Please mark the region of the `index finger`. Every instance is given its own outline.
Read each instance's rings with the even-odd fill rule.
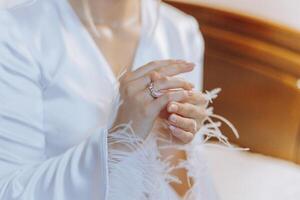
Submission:
[[[192,63],[187,63],[185,64],[173,64],[169,65],[159,68],[157,72],[158,72],[160,76],[164,77],[165,76],[174,76],[183,73],[189,72],[193,70],[195,65]]]
[[[141,67],[134,71],[129,73],[126,78],[128,82],[129,81],[134,80],[146,75],[147,74],[154,71],[161,72],[164,74],[162,75],[168,75],[168,74],[172,75],[190,71],[193,69],[194,65],[195,64],[190,63],[180,60],[163,60],[159,61],[153,61]]]

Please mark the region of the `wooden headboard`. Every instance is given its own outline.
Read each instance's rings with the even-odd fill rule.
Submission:
[[[198,5],[169,2],[172,5],[195,17],[199,22],[206,44],[204,83],[204,87],[208,90],[216,87],[220,87],[224,90],[214,104],[215,112],[224,116],[230,120],[238,128],[241,138],[237,140],[229,134],[228,135],[233,142],[245,147],[249,147],[252,151],[289,160],[300,163],[300,32],[284,27],[239,14]],[[224,132],[230,132],[226,127]]]

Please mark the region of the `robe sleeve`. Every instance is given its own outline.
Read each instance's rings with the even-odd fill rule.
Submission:
[[[195,85],[195,89],[199,91],[202,91],[203,87],[203,79],[204,59],[205,43],[201,31],[200,33],[200,28],[198,23],[196,19],[192,17],[190,17],[189,24],[190,24],[189,29],[186,34],[187,38],[188,37],[187,41],[188,49],[190,50],[188,56],[189,60],[196,64],[196,67],[191,74],[193,80]]]
[[[116,127],[110,127],[120,104],[119,95],[116,99],[113,114],[108,125],[104,128],[99,127],[90,137],[59,155],[49,158],[46,154],[46,134],[44,126],[44,116],[43,91],[46,87],[43,74],[44,71],[32,55],[31,51],[18,27],[14,25],[9,14],[0,10],[0,199],[11,200],[105,200],[126,199],[135,200],[148,199],[149,192],[155,191],[157,181],[162,183],[169,182],[172,177],[169,177],[165,169],[168,169],[167,163],[160,162],[155,139],[150,137],[146,143],[143,138],[139,138],[132,130],[130,124],[121,124]],[[159,187],[160,191],[154,194],[159,195],[166,191]]]
[[[108,168],[108,157],[107,130],[100,128],[89,138],[58,156],[50,158],[47,158],[45,154],[45,134],[43,124],[43,88],[41,82],[41,71],[31,56],[30,52],[21,40],[13,26],[9,21],[5,12],[0,11],[0,126],[0,199],[5,200],[78,200],[86,199],[93,200],[102,200],[106,199],[107,192]]]

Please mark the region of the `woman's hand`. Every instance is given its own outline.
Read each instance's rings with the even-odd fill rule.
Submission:
[[[189,97],[181,101],[175,101],[169,102],[165,109],[157,119],[154,126],[154,132],[160,133],[162,135],[170,135],[175,136],[174,143],[188,143],[192,141],[194,137],[196,132],[198,132],[202,125],[205,118],[207,117],[206,110],[208,103],[204,96],[201,92],[195,91],[188,91],[192,94]]]
[[[192,91],[192,95],[184,100],[177,102],[173,101],[169,103],[161,114],[156,120],[154,125],[153,132],[158,133],[161,137],[168,136],[174,136],[172,142],[176,144],[189,143],[194,137],[196,132],[201,128],[204,118],[206,118],[205,109],[207,107],[208,103],[201,92]],[[190,183],[186,180],[189,180],[186,169],[180,168],[174,170],[170,172],[172,176],[176,177],[180,180],[181,184],[175,183],[170,184],[174,189],[180,196],[184,196],[190,187]],[[160,153],[163,159],[168,159],[172,166],[177,166],[181,160],[186,160],[187,156],[185,151],[175,148],[170,147],[160,149]],[[166,145],[168,146],[169,142],[165,143],[165,140],[160,140],[158,144],[163,147]],[[171,116],[175,116],[175,121],[171,120]]]
[[[182,61],[166,60],[164,61],[155,61],[141,67],[135,71],[125,74],[120,81],[120,92],[123,103],[120,107],[114,125],[131,122],[132,127],[136,134],[143,138],[146,138],[153,126],[155,120],[163,109],[167,106],[169,102],[179,102],[183,101],[189,97],[189,93],[186,91],[192,89],[193,85],[181,79],[172,76],[182,73],[192,71],[195,65]],[[162,90],[168,90],[174,88],[181,88],[184,90],[170,91],[164,93],[156,99],[151,96],[148,89],[150,82],[156,79],[156,77],[170,77],[161,79],[159,81],[155,81],[155,88]]]
[[[192,95],[188,98],[180,102],[181,101],[175,102],[177,101],[170,102],[167,107],[167,110],[170,114],[167,121],[169,129],[173,135],[179,138],[183,138],[183,143],[189,143],[194,137],[195,133],[197,133],[203,124],[203,122],[207,116],[206,112],[206,108],[208,104],[208,102],[204,97],[203,93],[196,91],[192,91]]]

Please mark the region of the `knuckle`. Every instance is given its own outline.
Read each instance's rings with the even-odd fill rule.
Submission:
[[[177,79],[177,80],[181,85],[186,86],[188,85],[188,82],[186,80],[182,79]]]
[[[191,142],[192,141],[194,137],[193,138],[193,134],[187,132],[183,134],[184,136],[182,138],[183,143],[187,144]]]
[[[165,76],[161,78],[161,81],[163,82],[167,82],[171,79],[169,77]]]
[[[196,107],[197,108],[190,108],[189,111],[193,116],[197,117],[197,118],[201,116],[201,113],[200,108]]]
[[[143,77],[146,79],[147,79],[151,81],[155,76],[155,73],[157,72],[152,72],[154,71],[148,73]]]
[[[199,108],[198,108],[196,112],[196,116],[199,118],[203,118],[207,116],[205,109]]]
[[[181,83],[182,87],[187,88],[188,88],[188,83],[185,81],[181,81]]]
[[[147,76],[146,76],[149,81],[153,81],[159,79],[160,75],[156,70],[152,70],[154,71],[149,72]]]
[[[190,129],[191,130],[195,129],[194,128],[195,123],[193,119],[188,119],[187,125]]]
[[[191,133],[194,129],[194,124],[193,120],[189,119],[187,119],[184,124],[185,124],[185,126],[187,130],[187,131],[191,131]]]
[[[184,105],[177,104],[178,112],[178,113],[185,114],[186,112],[185,105],[183,104]]]

